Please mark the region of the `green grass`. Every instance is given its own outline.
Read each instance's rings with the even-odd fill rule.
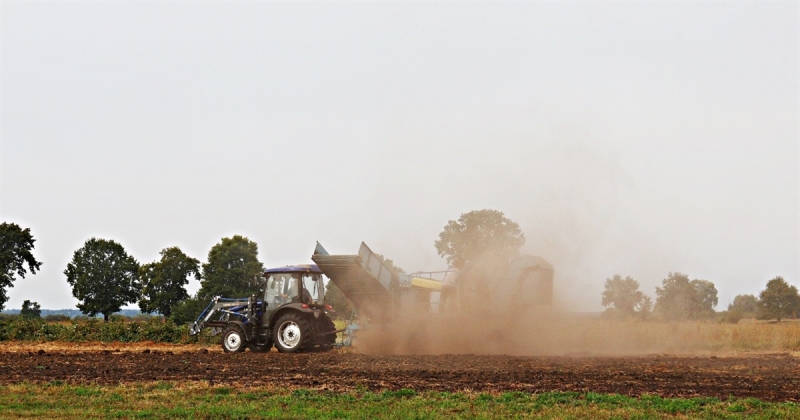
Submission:
[[[382,418],[405,419],[456,418],[612,418],[641,419],[677,417],[682,418],[800,418],[800,406],[793,403],[766,403],[755,399],[677,398],[663,398],[655,396],[632,397],[591,393],[555,393],[530,394],[515,392],[494,395],[435,392],[418,393],[412,390],[373,392],[366,391],[342,392],[213,386],[202,383],[182,383],[157,382],[147,384],[108,386],[67,385],[58,383],[40,385],[26,384],[0,386],[0,418],[281,418],[361,419]]]

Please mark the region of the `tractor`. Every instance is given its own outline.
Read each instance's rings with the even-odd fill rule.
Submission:
[[[335,344],[337,331],[331,318],[335,313],[332,307],[324,303],[323,273],[317,265],[307,264],[268,269],[263,274],[258,292],[246,298],[232,298],[214,297],[208,306],[190,327],[190,335],[197,335],[205,328],[212,328],[212,334],[222,334],[222,347],[225,352],[234,353],[243,351],[247,348],[255,352],[269,352],[273,346],[280,352],[289,353],[330,350]]]

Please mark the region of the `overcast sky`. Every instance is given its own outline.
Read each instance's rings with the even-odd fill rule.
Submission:
[[[317,239],[332,253],[355,254],[362,240],[409,271],[445,269],[432,244],[447,221],[473,209],[496,208],[520,224],[528,239],[524,251],[544,257],[555,265],[557,299],[576,310],[599,311],[604,278],[617,274],[633,276],[650,296],[670,270],[715,282],[723,310],[736,294],[757,293],[777,274],[800,287],[798,75],[799,2],[631,3],[610,2],[550,3],[428,3],[194,4],[183,2],[46,3],[1,2],[0,219],[32,228],[42,272],[16,281],[6,308],[19,308],[25,298],[37,301],[45,308],[68,308],[76,305],[63,273],[75,250],[92,236],[119,241],[141,264],[155,260],[163,247],[176,246],[202,261],[221,238],[239,233],[257,242],[266,267],[308,262]]]

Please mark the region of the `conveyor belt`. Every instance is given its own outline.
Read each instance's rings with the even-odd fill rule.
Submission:
[[[320,269],[343,293],[354,304],[358,311],[362,312],[374,319],[384,319],[391,313],[391,286],[394,273],[362,242],[358,255],[329,255],[319,243],[312,259]]]

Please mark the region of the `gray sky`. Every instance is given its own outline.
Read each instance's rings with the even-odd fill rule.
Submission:
[[[555,264],[557,299],[579,310],[599,310],[604,279],[617,273],[635,277],[649,295],[670,270],[715,282],[722,310],[739,293],[758,293],[775,274],[800,287],[798,129],[798,2],[750,3],[426,3],[336,4],[45,3],[1,2],[0,219],[32,228],[42,272],[14,283],[7,308],[19,308],[24,298],[40,302],[45,309],[71,307],[76,303],[62,273],[75,250],[92,236],[115,239],[142,263],[154,261],[162,248],[176,245],[201,261],[222,237],[242,233],[259,244],[261,260],[268,266],[308,262],[316,239],[335,253],[355,253],[362,240],[409,271],[445,268],[432,244],[447,221],[473,209],[496,208],[520,224],[528,238],[525,249]]]

